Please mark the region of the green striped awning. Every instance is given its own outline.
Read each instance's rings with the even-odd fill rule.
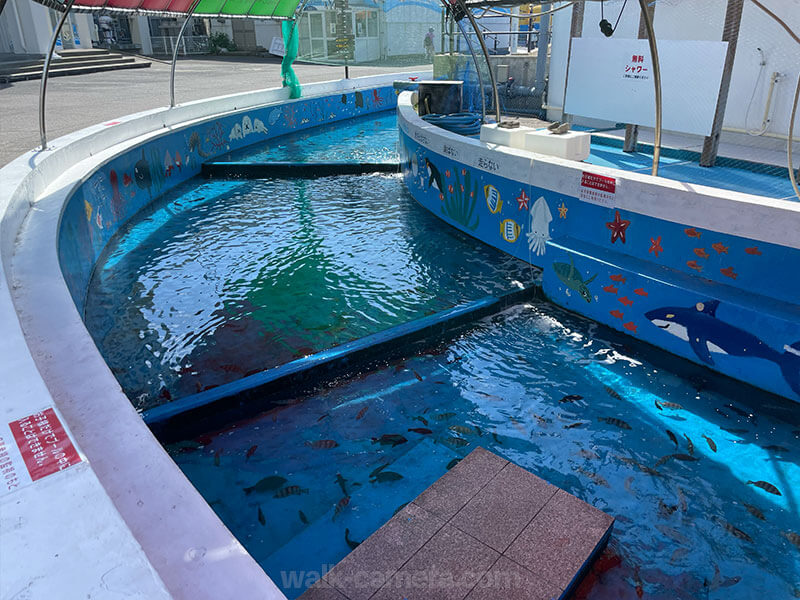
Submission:
[[[73,10],[134,13],[175,16],[192,12],[193,16],[206,17],[248,17],[282,19],[292,19],[305,4],[306,0],[198,0],[139,0],[75,0]],[[48,7],[62,10],[66,2],[57,0],[36,0]]]

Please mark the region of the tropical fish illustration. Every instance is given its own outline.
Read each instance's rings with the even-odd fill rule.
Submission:
[[[565,263],[553,263],[553,269],[560,281],[565,284],[568,288],[578,292],[583,299],[589,304],[592,300],[592,296],[588,286],[596,277],[597,273],[584,282],[582,275],[576,268],[574,264],[574,260],[571,256],[569,266]]]
[[[634,290],[634,294],[641,296],[647,297],[648,296],[648,292],[647,292],[642,288],[638,288]]]
[[[269,114],[268,118],[268,122],[270,126],[274,125],[280,117],[281,115],[281,109],[279,108],[274,108]]]
[[[700,266],[696,261],[692,260],[694,261],[687,261],[686,263],[688,267],[699,272],[701,272],[703,268],[701,264]]]
[[[487,185],[483,187],[487,206],[490,212],[493,214],[499,213],[502,207],[502,200],[499,191],[492,185]]]
[[[694,248],[694,253],[699,257],[705,259],[709,257],[710,255],[706,252],[705,248]]]
[[[725,246],[722,243],[718,242],[711,245],[712,249],[713,249],[719,254],[727,254],[728,252],[729,247]]]
[[[618,288],[612,285],[610,285],[602,288],[604,292],[616,294],[618,292]]]
[[[773,349],[757,337],[741,329],[716,318],[716,311],[719,305],[719,300],[709,300],[690,307],[664,307],[647,312],[644,316],[656,326],[689,343],[696,356],[710,366],[715,364],[711,354],[716,353],[737,357],[760,358],[770,361],[778,365],[784,378],[790,387],[796,394],[800,395],[800,342],[784,346],[784,353]]]
[[[735,273],[733,267],[728,267],[720,270],[721,273],[727,277],[734,279],[734,280],[737,279],[738,275],[739,274]]]
[[[144,155],[144,151],[142,150],[141,158],[134,166],[134,178],[138,187],[141,189],[148,189],[152,183],[152,179],[149,164]]]
[[[364,100],[362,92],[356,91],[354,95],[355,97],[355,103],[356,107],[361,108],[363,108],[364,104]]]
[[[701,235],[700,231],[699,233],[695,228],[685,228],[684,231],[686,235],[692,238],[700,239]]]
[[[759,247],[749,247],[745,249],[745,252],[750,255],[760,256],[763,253],[757,248]]]
[[[609,276],[609,280],[610,279],[615,282],[620,283],[626,283],[626,277],[620,274],[614,274]]]
[[[190,152],[196,150],[199,156],[203,158],[209,157],[210,155],[202,150],[201,145],[200,135],[195,130],[190,136],[188,144]]]
[[[521,226],[511,219],[505,219],[500,223],[501,235],[505,241],[512,243],[516,242],[521,231]]]
[[[543,255],[546,250],[546,242],[551,239],[549,231],[549,226],[553,218],[546,201],[544,197],[540,196],[534,204],[530,212],[530,224],[529,231],[526,235],[528,242],[529,250],[539,255]]]
[[[346,104],[347,102],[347,96],[346,94],[342,94],[341,98],[341,102],[342,104]]]
[[[627,298],[627,296],[625,296],[618,298],[618,301],[624,305],[624,306],[629,307],[633,304],[633,301]]]
[[[614,310],[609,313],[614,317],[621,320],[624,318],[624,314],[620,311],[618,310]]]
[[[130,186],[133,182],[132,178],[126,173],[123,176],[123,186],[126,187]]]
[[[637,328],[638,326],[633,322],[629,322],[622,325],[625,329],[634,333],[637,333]]]
[[[437,168],[430,161],[426,156],[425,162],[428,180],[428,190],[431,187],[435,187],[440,193],[444,192],[445,188],[441,174]]]
[[[280,476],[272,475],[259,480],[255,485],[242,489],[248,495],[255,491],[261,493],[275,490],[287,483],[286,479]]]

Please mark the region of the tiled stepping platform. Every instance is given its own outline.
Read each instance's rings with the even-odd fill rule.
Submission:
[[[613,524],[613,518],[523,469],[482,448],[477,448],[354,550],[300,597],[304,600],[552,600],[567,597],[608,541]]]

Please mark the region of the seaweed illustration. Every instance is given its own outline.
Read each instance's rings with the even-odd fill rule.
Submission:
[[[443,194],[443,201],[442,212],[453,220],[472,232],[479,226],[479,214],[475,214],[475,209],[478,193],[478,184],[472,182],[471,173],[462,168],[461,173],[465,181],[462,183],[457,172],[455,174],[455,184],[449,184],[446,190],[442,190]]]

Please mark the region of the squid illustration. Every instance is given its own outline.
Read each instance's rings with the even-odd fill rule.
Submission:
[[[549,225],[553,218],[544,197],[540,196],[533,206],[530,212],[530,223],[529,232],[526,234],[530,251],[534,252],[538,255],[544,255],[546,248],[546,242],[551,239],[549,233]]]

